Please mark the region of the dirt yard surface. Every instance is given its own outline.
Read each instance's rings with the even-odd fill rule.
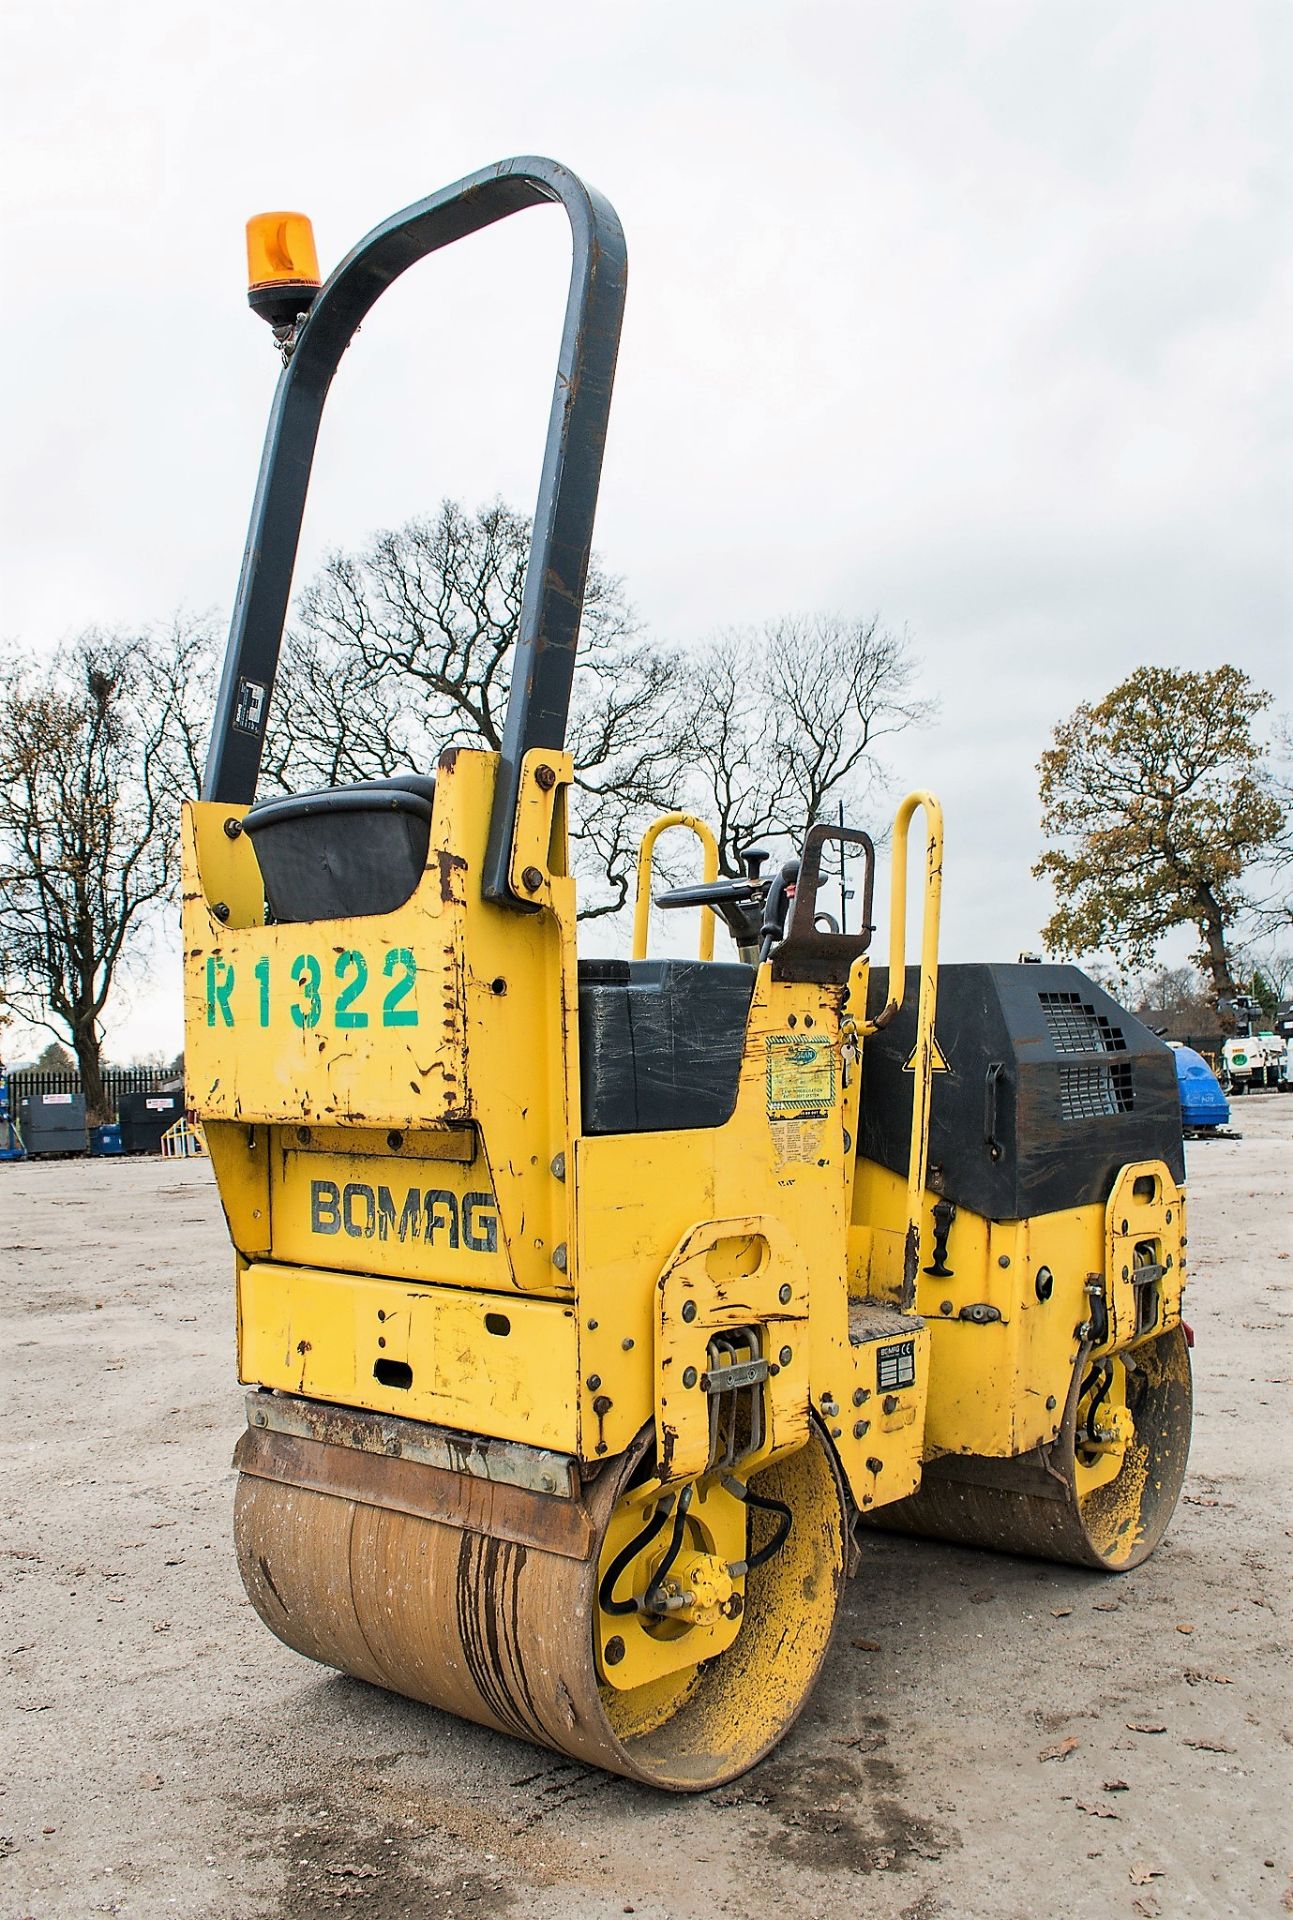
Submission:
[[[1293,1296],[1293,1099],[1268,1094],[1235,1103],[1242,1141],[1191,1146],[1191,1280],[1198,1418],[1185,1498],[1167,1542],[1148,1565],[1120,1579],[879,1534],[869,1540],[817,1692],[782,1750],[739,1785],[695,1800],[670,1800],[307,1665],[272,1639],[244,1600],[230,1548],[231,1446],[244,1418],[234,1371],[231,1259],[206,1163],[84,1161],[0,1166],[4,1554],[0,1558],[0,1912],[5,1920],[107,1914],[213,1920],[354,1920],[747,1916],[986,1920],[1278,1915],[1293,1909],[1288,1633],[1293,1534],[1288,1407]]]

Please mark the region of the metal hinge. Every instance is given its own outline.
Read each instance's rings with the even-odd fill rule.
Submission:
[[[961,1307],[957,1318],[981,1325],[1003,1321],[1003,1317],[997,1306],[987,1303],[975,1303]]]

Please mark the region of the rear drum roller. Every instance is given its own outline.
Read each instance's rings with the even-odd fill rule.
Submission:
[[[928,1463],[919,1492],[876,1515],[877,1526],[1110,1571],[1125,1571],[1141,1563],[1160,1542],[1176,1507],[1185,1473],[1192,1419],[1191,1369],[1184,1328],[1178,1327],[1102,1360],[1083,1359],[1076,1371],[1059,1437],[1052,1445],[1012,1459],[949,1455]]]
[[[239,1476],[235,1528],[239,1565],[248,1594],[265,1623],[289,1646],[317,1661],[473,1721],[657,1787],[691,1792],[719,1786],[753,1766],[787,1732],[808,1696],[830,1639],[844,1577],[846,1502],[832,1453],[815,1425],[807,1445],[754,1477],[748,1510],[738,1496],[716,1485],[677,1514],[678,1490],[651,1543],[625,1557],[654,1511],[641,1483],[645,1442],[603,1469],[583,1491],[588,1536],[582,1551],[545,1545],[529,1522],[504,1536],[299,1484],[299,1452],[260,1444],[255,1471]],[[460,1488],[463,1518],[482,1513],[480,1482]],[[646,1620],[629,1603],[654,1589],[660,1615]],[[733,1537],[750,1570],[728,1577]],[[452,1484],[469,1476],[438,1474],[436,1507]]]

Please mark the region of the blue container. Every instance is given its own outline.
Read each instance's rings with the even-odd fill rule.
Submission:
[[[90,1128],[90,1152],[92,1157],[121,1155],[123,1151],[120,1125],[113,1123]]]
[[[1229,1106],[1216,1077],[1200,1054],[1185,1045],[1175,1045],[1173,1049],[1177,1073],[1183,1124],[1187,1127],[1208,1127],[1226,1125],[1230,1118]]]

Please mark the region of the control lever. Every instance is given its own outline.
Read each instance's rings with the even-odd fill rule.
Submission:
[[[763,921],[760,930],[759,964],[769,958],[773,948],[782,937],[800,870],[800,860],[795,858],[785,862],[769,888],[764,906]]]

